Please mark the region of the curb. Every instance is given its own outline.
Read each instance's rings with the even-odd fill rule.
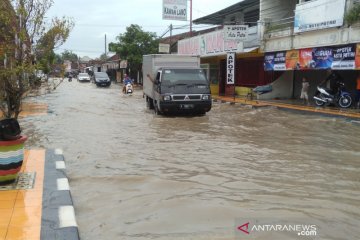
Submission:
[[[80,240],[78,228],[75,217],[75,213],[69,185],[69,182],[65,172],[66,167],[62,150],[60,148],[55,150],[47,150],[45,160],[44,188],[43,195],[42,215],[41,232],[41,239],[44,240],[50,239],[65,240]]]

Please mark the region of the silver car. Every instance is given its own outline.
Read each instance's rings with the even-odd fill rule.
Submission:
[[[79,82],[83,82],[87,81],[85,82],[90,82],[90,76],[86,73],[79,73],[78,77],[77,78]]]

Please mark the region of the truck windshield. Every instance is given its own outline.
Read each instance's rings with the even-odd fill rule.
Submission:
[[[167,69],[163,71],[162,79],[162,83],[171,85],[174,84],[197,84],[195,83],[207,84],[207,80],[205,75],[205,71],[201,69]]]

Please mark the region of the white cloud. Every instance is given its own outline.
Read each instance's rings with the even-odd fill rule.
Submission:
[[[154,32],[160,35],[167,29],[170,24],[177,25],[188,25],[190,22],[180,21],[174,21],[162,20],[162,0],[104,0],[100,1],[96,0],[54,0],[54,4],[48,13],[48,17],[56,16],[60,17],[65,16],[74,18],[75,26],[67,42],[56,51],[62,52],[66,49],[72,51],[80,56],[99,57],[104,51],[104,40],[105,32],[107,35],[107,42],[115,41],[116,36],[126,31],[126,27],[132,24],[138,24],[145,31]],[[210,0],[193,0],[193,19],[199,18],[223,9],[240,1],[238,0],[224,0],[220,1]]]

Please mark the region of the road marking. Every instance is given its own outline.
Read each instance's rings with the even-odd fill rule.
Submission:
[[[65,162],[63,161],[56,161],[56,169],[66,169]]]
[[[59,228],[73,227],[77,227],[77,223],[76,223],[74,207],[72,206],[61,206],[58,211],[59,215]]]
[[[63,155],[63,150],[61,149],[55,149],[55,154],[58,155]]]
[[[59,178],[61,179],[57,179],[57,188],[59,191],[70,190],[69,183],[67,178]]]

